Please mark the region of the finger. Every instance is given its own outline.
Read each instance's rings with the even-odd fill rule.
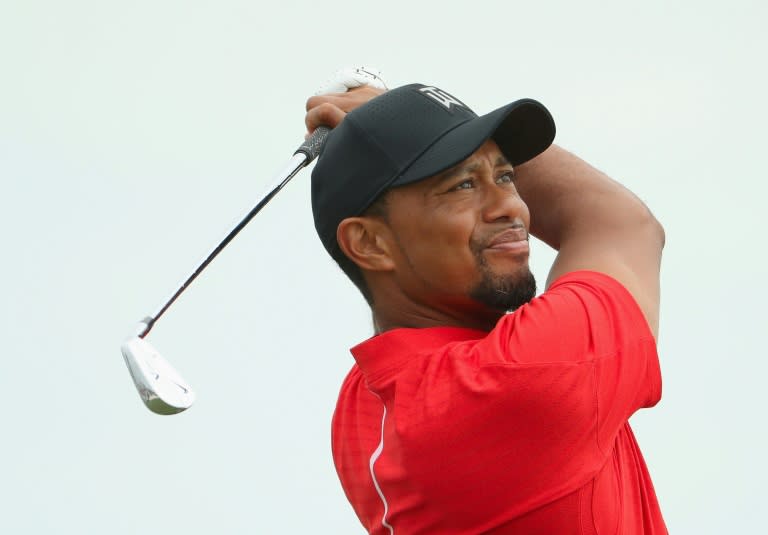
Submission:
[[[330,103],[325,102],[309,110],[305,118],[305,122],[308,132],[313,132],[318,126],[323,125],[332,128],[336,127],[344,118],[346,113],[338,107]]]
[[[346,112],[349,112],[375,97],[385,92],[384,90],[373,88],[369,86],[360,86],[362,87],[350,89],[347,93],[340,93],[310,97],[306,103],[306,110],[309,110],[324,103],[329,103],[337,107]]]
[[[342,96],[346,93],[333,93],[335,94],[319,95],[313,96],[308,99],[306,103],[306,111],[310,111],[311,109],[321,105],[325,103],[330,103],[337,106],[341,108],[342,100]]]
[[[352,103],[357,101],[357,95],[354,93],[365,90],[365,87],[351,89],[344,93],[336,93],[324,95],[319,95],[311,97],[307,100],[306,107],[307,111],[322,104],[329,103],[345,111],[349,111],[350,106],[355,107]]]

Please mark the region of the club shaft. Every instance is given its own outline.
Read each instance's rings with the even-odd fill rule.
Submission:
[[[146,336],[157,321],[165,312],[199,275],[251,220],[301,169],[309,163],[309,157],[302,152],[297,152],[274,178],[271,184],[262,196],[244,217],[240,221],[210,252],[195,269],[157,310],[154,314],[143,319],[139,327],[138,337],[142,338]]]

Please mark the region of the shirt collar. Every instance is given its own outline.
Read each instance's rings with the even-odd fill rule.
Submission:
[[[487,333],[479,330],[459,327],[431,327],[429,328],[398,328],[377,335],[351,348],[351,352],[364,375],[369,378],[389,369],[396,367],[418,354],[431,352],[450,343],[479,339],[485,337]]]

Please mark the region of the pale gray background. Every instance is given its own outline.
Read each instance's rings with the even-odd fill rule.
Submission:
[[[304,100],[339,66],[361,64],[378,66],[391,86],[416,81],[438,84],[483,113],[524,95],[538,98],[552,110],[559,127],[557,141],[626,184],[647,202],[667,228],[660,346],[665,394],[659,406],[632,419],[672,534],[756,533],[763,522],[768,442],[764,428],[766,357],[765,179],[767,10],[762,1],[610,2],[276,2],[265,6],[253,1],[4,1],[0,5],[0,228],[3,252],[0,282],[3,351],[1,368],[0,533],[26,534],[360,533],[359,525],[338,484],[330,456],[329,425],[338,387],[352,362],[346,348],[371,334],[365,303],[326,256],[315,235],[310,215],[308,171],[299,176],[245,231],[157,326],[150,339],[198,390],[198,403],[186,413],[171,417],[154,416],[139,403],[118,348],[137,320],[154,308],[251,202],[303,138]],[[539,243],[533,251],[534,271],[542,281],[554,255]]]

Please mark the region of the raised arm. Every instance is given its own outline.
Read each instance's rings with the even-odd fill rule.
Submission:
[[[665,238],[663,228],[642,201],[628,190],[579,158],[554,144],[542,154],[517,169],[517,188],[531,211],[531,233],[558,251],[547,281],[547,287],[559,276],[578,270],[591,270],[604,273],[618,280],[634,297],[644,314],[655,337],[658,333],[659,313],[659,277],[661,254]]]

